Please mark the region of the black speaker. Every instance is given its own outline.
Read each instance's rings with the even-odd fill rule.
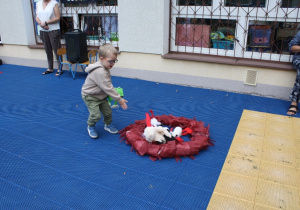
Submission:
[[[86,61],[88,60],[87,49],[86,37],[86,33],[81,31],[81,30],[74,31],[70,32],[66,32],[65,35],[66,48],[68,61],[73,63],[77,63],[77,62],[81,63]]]

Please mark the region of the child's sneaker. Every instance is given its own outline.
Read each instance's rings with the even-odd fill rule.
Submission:
[[[114,134],[117,133],[118,133],[118,131],[113,124],[107,125],[105,123],[104,129],[109,132]]]
[[[95,139],[96,138],[98,137],[98,134],[95,127],[92,127],[88,126],[87,129],[90,137]]]

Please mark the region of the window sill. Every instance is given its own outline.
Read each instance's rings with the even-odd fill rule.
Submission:
[[[42,45],[28,45],[28,48],[33,49],[44,49],[44,46]]]
[[[42,45],[28,45],[28,48],[33,49],[44,49],[44,46]],[[93,49],[97,49],[100,47],[94,46],[88,46],[87,50],[88,48],[88,51]],[[64,43],[63,45],[62,43],[61,47],[65,47]]]
[[[215,63],[232,65],[253,67],[266,68],[282,70],[287,70],[289,71],[294,70],[292,64],[287,62],[267,61],[263,60],[245,59],[241,58],[225,57],[220,56],[202,55],[197,55],[185,53],[171,53],[161,56],[166,59],[173,59],[180,60],[195,61],[202,62]]]

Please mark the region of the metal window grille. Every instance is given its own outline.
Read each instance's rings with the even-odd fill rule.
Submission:
[[[291,55],[289,51],[288,44],[300,28],[300,0],[204,0],[170,0],[171,4],[170,52],[213,55],[229,57],[255,59],[271,61],[291,62]]]
[[[58,0],[61,14],[60,26],[61,32],[61,41],[63,45],[65,43],[64,36],[65,33],[72,30],[79,29],[87,33],[87,42],[88,46],[98,46],[107,43],[113,44],[116,47],[118,47],[118,42],[119,38],[118,31],[118,0]],[[35,24],[36,37],[37,43],[42,44],[42,43],[39,37],[39,26]],[[32,0],[33,4],[33,11],[35,11],[35,6],[37,0]],[[35,21],[35,12],[34,12],[33,16]]]

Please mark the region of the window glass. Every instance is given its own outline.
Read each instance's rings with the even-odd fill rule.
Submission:
[[[56,0],[60,4],[59,6],[61,14],[60,24],[61,36],[61,41],[64,45],[64,34],[69,31],[79,29],[87,33],[87,44],[93,46],[97,46],[108,42],[114,45],[114,46],[118,46],[118,42],[119,38],[118,33],[118,1],[116,0]],[[36,36],[36,40],[38,44],[43,44],[39,36],[39,27],[35,20],[36,1],[37,2],[41,0],[29,0],[32,1],[32,9],[33,19],[35,27]]]
[[[282,0],[281,5],[282,8],[300,8],[300,1],[298,0]]]
[[[236,21],[234,20],[211,19],[193,18],[176,18],[176,27],[175,44],[176,46],[195,47],[210,48],[230,50],[234,50],[235,44],[239,44],[239,40],[235,38],[236,30]],[[300,24],[295,22],[260,21],[249,21],[249,26],[247,31],[246,51],[282,54],[290,54],[288,44],[300,29]]]
[[[226,6],[231,6],[248,7],[265,7],[266,3],[266,0],[226,0],[225,3]]]
[[[86,6],[89,4],[87,3],[92,3],[96,2],[96,5],[99,6],[116,6],[117,4],[117,0],[61,0],[61,3],[64,3],[64,6],[69,7],[76,6],[74,7],[82,6]]]
[[[118,1],[116,0],[97,0],[96,3],[97,6],[103,6],[101,5],[110,6],[117,6],[118,5]]]
[[[63,39],[64,37],[64,35],[66,32],[74,30],[73,17],[61,17],[60,23],[61,35]]]
[[[207,48],[214,48],[232,50],[234,47],[235,33],[236,21],[234,20],[205,19],[200,18],[176,18],[176,33],[175,44],[178,46],[202,47]]]
[[[85,31],[87,35],[87,39],[90,40],[99,40],[100,42],[113,41],[117,41],[119,40],[118,33],[118,19],[117,15],[108,15],[102,14],[104,15],[84,15],[83,18],[83,31]]]
[[[177,0],[177,5],[182,6],[211,6],[212,4],[212,0]]]
[[[288,44],[297,33],[299,29],[299,23],[293,22],[286,22],[264,21],[250,21],[248,32],[247,51],[260,52],[274,53],[279,54],[289,54]]]
[[[61,0],[61,3],[66,7],[73,7],[84,6],[88,6],[88,1],[86,0]]]

